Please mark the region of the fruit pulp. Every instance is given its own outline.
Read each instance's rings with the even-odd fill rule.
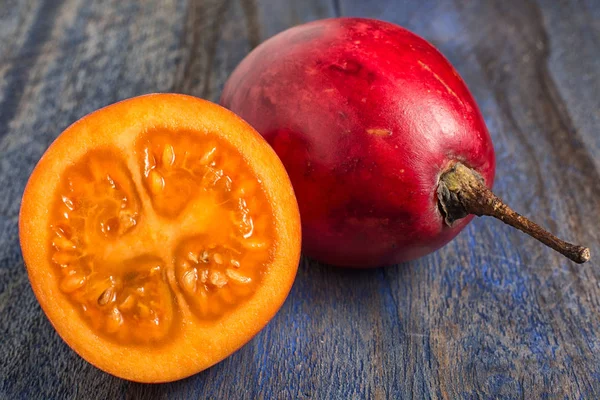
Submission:
[[[136,141],[134,154],[122,154],[111,148],[94,149],[64,171],[57,190],[50,220],[50,260],[60,280],[60,288],[95,332],[111,340],[124,344],[159,344],[182,324],[181,307],[203,323],[213,323],[251,296],[267,271],[273,250],[274,225],[271,207],[258,179],[239,152],[223,140],[209,134],[202,137],[189,132],[164,130],[148,131]]]

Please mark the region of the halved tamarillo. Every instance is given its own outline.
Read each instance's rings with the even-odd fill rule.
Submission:
[[[31,175],[24,194],[20,214],[20,241],[31,284],[42,308],[61,337],[88,362],[116,376],[140,382],[172,381],[197,373],[233,353],[262,329],[282,305],[294,281],[299,259],[301,234],[298,208],[287,173],[275,153],[254,129],[228,110],[209,102],[184,95],[154,94],[122,101],[87,115],[66,129],[46,151]]]

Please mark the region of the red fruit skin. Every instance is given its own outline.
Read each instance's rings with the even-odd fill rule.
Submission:
[[[312,22],[286,30],[261,44],[240,63],[225,85],[221,103],[255,127],[273,147],[282,160],[291,178],[301,210],[304,254],[323,262],[337,266],[372,267],[412,260],[436,250],[452,240],[470,221],[471,216],[458,221],[451,227],[445,225],[436,200],[440,174],[454,162],[459,161],[479,172],[491,188],[495,171],[495,158],[492,142],[478,107],[462,79],[448,61],[428,42],[407,30],[384,21],[356,18],[336,18]]]

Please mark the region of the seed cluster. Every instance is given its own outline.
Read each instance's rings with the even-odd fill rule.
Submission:
[[[130,232],[136,225],[140,215],[140,206],[138,197],[132,184],[127,178],[127,173],[124,164],[105,152],[98,152],[87,157],[76,166],[65,171],[58,201],[55,206],[54,219],[51,226],[52,234],[52,261],[60,267],[62,277],[60,284],[62,290],[69,293],[81,288],[89,278],[90,273],[94,271],[94,260],[86,244],[111,240]]]
[[[199,189],[205,191],[215,191],[221,194],[231,190],[232,180],[223,170],[217,166],[218,148],[216,141],[210,141],[203,146],[199,155],[196,143],[188,143],[183,137],[176,150],[171,139],[161,136],[149,138],[144,144],[142,166],[142,173],[145,179],[144,184],[151,195],[151,199],[156,212],[161,215],[173,218],[180,215],[193,198]]]
[[[164,268],[160,265],[160,261],[147,256],[143,259],[131,260],[121,267],[128,273],[110,275],[100,272],[91,279],[85,290],[74,293],[73,299],[80,304],[85,315],[96,330],[113,336],[123,343],[144,343],[157,342],[164,338],[171,328],[174,318],[172,297],[164,275]]]
[[[254,293],[264,274],[272,253],[273,222],[270,206],[257,178],[253,175],[241,155],[224,142],[210,137],[203,139],[196,136],[164,131],[148,132],[136,145],[143,185],[138,188],[122,157],[109,150],[93,150],[63,173],[53,212],[51,225],[52,241],[51,261],[60,272],[59,287],[79,309],[94,330],[121,343],[160,343],[181,319],[174,291],[181,293],[188,309],[201,321],[214,321],[235,308]],[[198,226],[198,233],[188,232],[171,251],[172,258],[162,258],[153,253],[163,243],[150,243],[144,253],[129,260],[125,254],[118,260],[104,258],[103,250],[129,237],[135,238],[137,227],[146,214],[159,215],[166,224],[177,227],[180,216],[190,217],[184,211],[193,204],[210,205],[213,212],[209,232]],[[147,206],[141,200],[140,191],[145,191],[150,200]],[[169,283],[168,272],[171,268],[175,274],[175,283]]]
[[[212,319],[220,317],[228,309],[253,293],[260,278],[261,269],[242,268],[242,265],[248,265],[247,261],[248,257],[244,249],[214,244],[206,245],[208,237],[195,237],[185,242],[177,252],[176,271],[178,282],[186,299],[195,315],[202,319]],[[254,265],[266,262],[268,258],[268,251],[253,253]]]

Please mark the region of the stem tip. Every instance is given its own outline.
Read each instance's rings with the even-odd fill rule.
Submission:
[[[576,263],[583,263],[589,260],[591,255],[589,248],[569,243],[560,239],[527,218],[517,213],[507,205],[487,187],[482,177],[474,170],[459,162],[457,162],[441,175],[437,193],[440,207],[447,225],[451,226],[454,221],[470,214],[481,216],[485,215],[494,217],[520,230],[562,254]]]

